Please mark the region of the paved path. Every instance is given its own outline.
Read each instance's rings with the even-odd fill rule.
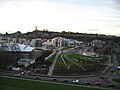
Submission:
[[[57,53],[52,64],[50,69],[49,70],[48,74],[46,75],[51,76],[52,76],[53,71],[58,58],[58,57],[61,53],[61,51]]]

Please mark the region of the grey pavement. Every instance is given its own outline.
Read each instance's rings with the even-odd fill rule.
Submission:
[[[58,56],[61,54],[61,51],[57,53],[51,66],[50,67],[49,71],[47,75],[50,76],[52,76],[53,71],[56,63],[57,61]]]

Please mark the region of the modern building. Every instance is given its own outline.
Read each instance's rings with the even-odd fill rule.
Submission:
[[[24,52],[31,52],[34,48],[29,46],[29,45],[20,44],[14,43],[16,44],[12,43],[5,43],[1,45],[1,49],[4,51],[11,51]]]

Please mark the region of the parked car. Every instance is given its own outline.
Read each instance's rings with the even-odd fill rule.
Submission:
[[[52,81],[57,81],[57,79],[56,78],[52,78]]]
[[[15,76],[21,76],[21,74],[15,74]]]
[[[79,84],[80,81],[78,80],[73,80],[73,83],[78,84]]]
[[[24,71],[20,73],[22,74],[20,75],[23,75],[27,72]]]
[[[96,85],[101,85],[102,84],[101,81],[97,81],[92,84]]]
[[[84,84],[91,84],[91,82],[89,81],[85,81]]]
[[[66,83],[69,81],[65,79],[63,82]]]
[[[115,87],[117,85],[113,84],[108,84],[109,87]]]
[[[34,79],[39,80],[40,80],[40,77],[38,76]]]
[[[104,78],[104,76],[100,76],[99,78]]]

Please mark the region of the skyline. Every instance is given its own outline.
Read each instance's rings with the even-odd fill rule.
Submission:
[[[120,36],[120,0],[59,0],[61,1],[55,0],[9,0],[0,0],[0,33],[4,33],[6,32],[10,33],[18,31],[20,31],[23,33],[34,30],[35,26],[37,26],[39,30],[43,29],[47,29],[51,31],[58,31],[56,32],[63,31],[67,31],[84,33],[88,33],[112,35]]]

